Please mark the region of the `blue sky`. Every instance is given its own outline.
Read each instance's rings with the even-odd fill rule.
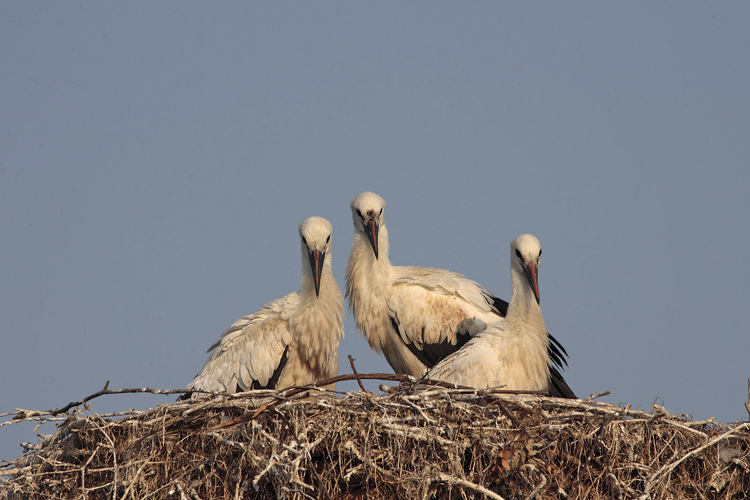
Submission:
[[[509,300],[509,242],[521,232],[535,233],[545,248],[539,287],[546,324],[571,354],[566,379],[579,396],[610,390],[605,400],[647,410],[656,399],[670,411],[727,422],[745,418],[750,345],[746,312],[750,157],[750,4],[743,2],[541,2],[221,3],[7,2],[0,5],[0,253],[0,412],[59,407],[104,387],[184,388],[206,360],[205,350],[236,319],[299,287],[301,267],[297,226],[306,217],[319,214],[333,222],[333,270],[341,286],[353,232],[348,204],[359,191],[372,190],[385,198],[393,264],[433,266],[460,272]],[[391,371],[383,358],[370,351],[347,314],[339,373],[349,373],[347,354],[355,356],[359,372]],[[98,412],[149,408],[175,398],[141,395],[102,397],[91,405]],[[0,460],[20,455],[20,441],[36,441],[32,425],[0,426]]]

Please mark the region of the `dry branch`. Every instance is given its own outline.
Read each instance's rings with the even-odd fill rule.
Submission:
[[[199,499],[414,498],[460,499],[665,498],[744,499],[750,496],[750,423],[723,425],[711,421],[695,422],[668,413],[656,405],[650,413],[597,401],[593,397],[582,400],[566,400],[534,394],[512,394],[453,388],[392,374],[354,375],[338,377],[336,381],[374,379],[401,381],[384,396],[361,391],[340,395],[311,386],[278,391],[260,391],[175,402],[142,412],[123,412],[104,417],[79,406],[98,396],[128,392],[180,393],[147,389],[110,391],[107,387],[69,407],[42,412],[19,410],[10,423],[26,420],[55,422],[58,430],[15,461],[0,465],[0,500],[37,499]]]

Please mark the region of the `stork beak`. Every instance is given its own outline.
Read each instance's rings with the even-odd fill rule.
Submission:
[[[540,302],[538,284],[538,268],[534,262],[529,262],[525,268],[524,266],[524,274],[534,294],[537,303],[539,306]]]
[[[372,247],[375,255],[376,259],[378,259],[378,231],[379,227],[375,220],[370,220],[365,226],[365,231]]]
[[[316,298],[320,297],[319,296],[321,275],[324,261],[325,257],[325,252],[321,252],[316,249],[312,250],[308,250],[308,254],[313,275],[315,288]]]

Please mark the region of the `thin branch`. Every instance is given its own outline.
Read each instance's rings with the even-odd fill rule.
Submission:
[[[444,473],[440,473],[438,478],[442,481],[466,487],[483,494],[484,495],[495,500],[504,500],[503,497],[491,491],[480,485],[470,482],[466,480],[448,475]]]
[[[541,476],[542,478],[542,482],[538,485],[535,488],[526,498],[525,500],[533,500],[547,483],[546,477],[542,474]]]
[[[650,477],[646,485],[644,494],[639,499],[645,499],[650,497],[650,490],[654,481],[665,474],[670,473],[680,464],[690,457],[721,441],[731,435],[736,433],[744,428],[750,427],[750,422],[746,422],[733,428],[711,440],[703,445],[698,447],[687,453],[680,458],[663,466],[654,474]]]
[[[475,391],[480,395],[503,394],[535,394],[544,395],[543,391],[480,390],[436,380],[424,378],[417,381],[409,375],[380,373],[368,374],[359,374],[355,368],[353,359],[349,356],[354,373],[334,377],[305,386],[287,388],[284,396],[288,398],[311,388],[324,386],[344,381],[357,380],[363,391],[368,392],[362,384],[362,380],[374,380],[395,381],[403,383],[441,387],[449,389],[462,389]],[[145,393],[158,394],[183,394],[188,392],[205,393],[202,391],[179,389],[166,390],[147,388],[108,389],[110,381],[107,380],[103,389],[80,400],[71,402],[61,408],[56,408],[46,411],[33,412],[29,411],[17,412],[16,420],[45,415],[55,416],[66,412],[72,408],[82,405],[94,399],[104,395]],[[204,392],[208,394],[222,394],[224,393]]]
[[[592,401],[595,399],[611,394],[611,391],[602,391],[604,392],[595,393],[584,399],[583,401],[588,401],[586,402]]]
[[[89,401],[104,395],[131,393],[173,394],[189,392],[186,390],[163,390],[147,388],[138,388],[109,390],[108,388],[110,381],[107,380],[103,389],[80,400],[71,402],[61,408],[55,408],[45,412],[36,412],[27,416],[35,416],[45,414],[55,416],[61,413],[65,413],[72,408],[86,403]]]
[[[109,434],[99,424],[95,419],[90,420],[99,430],[104,436],[110,444],[113,462],[113,471],[112,492],[112,499],[117,500],[118,472],[117,449],[115,444],[113,440]],[[109,382],[109,380],[105,386],[105,391]]]
[[[316,382],[307,386],[296,386],[280,391],[278,396],[273,400],[259,407],[254,413],[240,416],[236,418],[212,427],[211,430],[218,430],[228,428],[254,419],[264,412],[293,397],[312,388],[317,388],[348,380],[384,380],[415,384],[414,378],[408,375],[379,373],[371,374],[360,374],[356,373],[338,376]],[[466,390],[481,396],[500,394],[537,394],[542,395],[541,391],[481,390],[440,381],[422,378],[418,381],[418,385],[432,386],[450,389]]]
[[[353,357],[349,353],[348,357],[352,370],[355,375],[359,375],[359,374],[355,366]],[[370,392],[365,389],[365,388],[362,382],[361,378],[357,378],[357,381],[360,387],[363,392]]]
[[[508,410],[503,403],[499,399],[490,403],[490,405],[497,406],[500,410],[511,422],[516,428],[520,428],[521,426],[520,422],[516,419],[514,415]]]

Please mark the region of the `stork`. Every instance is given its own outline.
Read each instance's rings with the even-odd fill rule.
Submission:
[[[542,250],[539,240],[531,234],[522,234],[511,242],[511,271],[512,297],[505,317],[471,339],[459,350],[439,362],[426,376],[430,378],[480,389],[491,387],[501,387],[509,390],[548,391],[555,396],[575,397],[558,372],[559,381],[554,380],[549,352],[549,338],[540,307],[538,275]]]
[[[299,290],[266,304],[258,311],[240,319],[230,326],[207,351],[213,352],[201,370],[187,388],[194,391],[235,393],[253,389],[279,389],[297,385],[304,385],[336,376],[338,369],[338,348],[344,333],[343,321],[344,309],[341,290],[333,276],[331,266],[331,243],[332,227],[329,221],[321,217],[308,217],[299,226],[302,255],[302,278]],[[189,392],[180,398],[190,397]]]
[[[351,208],[354,227],[354,237],[346,272],[346,296],[358,329],[367,339],[372,349],[385,355],[387,361],[395,372],[420,377],[440,361],[462,347],[471,338],[502,318],[507,313],[508,303],[494,296],[479,284],[457,273],[441,269],[392,265],[388,259],[389,241],[384,216],[385,200],[373,192],[362,192],[351,201]],[[565,361],[566,350],[550,335],[549,354],[555,365],[561,368]],[[553,381],[564,381],[553,365]],[[550,390],[556,390],[556,385],[550,384]]]

